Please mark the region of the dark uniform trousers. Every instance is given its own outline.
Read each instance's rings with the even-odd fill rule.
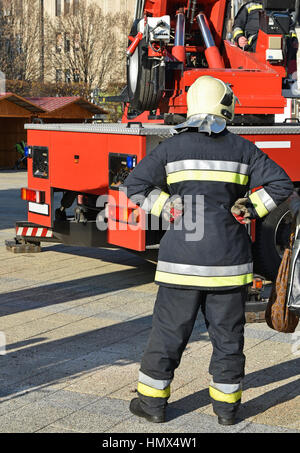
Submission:
[[[152,331],[141,363],[140,376],[138,391],[143,409],[152,415],[156,415],[166,406],[170,393],[170,384],[174,376],[174,370],[179,366],[182,355],[192,332],[199,308],[201,308],[213,348],[209,371],[213,378],[210,388],[210,395],[216,415],[228,417],[234,414],[241,401],[241,382],[244,376],[245,358],[243,353],[244,341],[245,307],[247,292],[247,286],[242,286],[235,289],[220,291],[181,289],[160,286],[158,293],[153,315]]]

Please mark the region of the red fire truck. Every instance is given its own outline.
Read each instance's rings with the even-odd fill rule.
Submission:
[[[118,246],[146,256],[155,256],[164,231],[144,227],[151,224],[144,211],[131,203],[119,189],[122,182],[139,161],[156,146],[172,134],[172,127],[187,118],[186,93],[193,82],[200,76],[211,75],[229,83],[239,100],[234,123],[228,125],[229,130],[253,142],[286,170],[296,187],[300,187],[300,124],[286,120],[278,124],[278,115],[282,115],[293,96],[294,80],[287,74],[290,16],[295,7],[295,0],[264,0],[259,33],[255,52],[246,52],[227,39],[231,0],[137,0],[127,53],[127,86],[118,98],[108,100],[123,102],[124,114],[121,123],[69,124],[30,124],[26,126],[28,133],[28,188],[22,189],[22,198],[28,202],[28,218],[26,222],[16,222],[16,241],[7,245],[15,249],[45,241],[60,242],[64,244],[98,247]],[[252,224],[250,234],[252,238],[256,273],[272,281],[276,275],[284,247],[288,241],[291,218],[286,202],[262,220]],[[74,213],[71,217],[66,214],[75,202]],[[60,202],[56,205],[57,193],[61,193]]]

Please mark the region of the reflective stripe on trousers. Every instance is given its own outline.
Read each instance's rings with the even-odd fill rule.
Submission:
[[[171,380],[159,380],[153,379],[140,371],[139,373],[138,392],[142,395],[154,398],[169,398],[170,394],[170,386]]]
[[[237,384],[229,384],[215,383],[212,381],[209,387],[209,392],[210,396],[213,400],[225,403],[235,403],[241,400],[242,390],[241,383]]]

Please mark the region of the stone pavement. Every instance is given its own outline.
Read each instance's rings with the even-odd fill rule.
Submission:
[[[227,433],[300,433],[300,354],[296,344],[300,339],[300,325],[296,334],[281,334],[269,329],[265,323],[247,325],[245,334],[246,374],[242,405],[238,424],[232,427],[222,427],[217,424],[209,402],[208,389],[209,380],[208,367],[212,349],[202,317],[199,315],[194,331],[173,382],[167,423],[160,425],[150,424],[131,415],[128,409],[129,402],[135,394],[140,359],[151,327],[151,316],[157,288],[153,283],[154,266],[123,250],[105,250],[63,246],[55,244],[45,246],[40,254],[13,254],[5,250],[4,240],[12,238],[14,221],[25,219],[25,208],[19,197],[19,188],[26,185],[26,173],[0,171],[0,331],[4,332],[7,340],[6,355],[0,355],[0,433],[36,432],[41,433]]]

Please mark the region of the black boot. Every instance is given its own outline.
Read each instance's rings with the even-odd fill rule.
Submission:
[[[225,426],[234,425],[236,422],[235,416],[229,417],[218,416],[218,423]]]
[[[236,424],[236,419],[237,413],[241,403],[241,400],[231,403],[220,401],[219,401],[212,399],[212,404],[214,413],[217,415],[218,419],[218,423],[221,425],[228,426]]]
[[[134,398],[131,402],[129,408],[131,412],[132,413],[137,416],[140,417],[144,418],[151,422],[156,423],[161,423],[165,422],[165,410],[162,410],[161,414],[157,415],[153,415],[149,414],[142,409],[139,398]]]
[[[213,409],[218,418],[218,423],[221,425],[228,426],[236,424],[236,415],[239,404],[240,403],[236,404],[234,408],[233,407],[229,408],[232,410],[228,410],[224,411],[224,408],[220,407],[219,408],[220,403],[213,402]],[[215,406],[218,404],[218,407]]]

